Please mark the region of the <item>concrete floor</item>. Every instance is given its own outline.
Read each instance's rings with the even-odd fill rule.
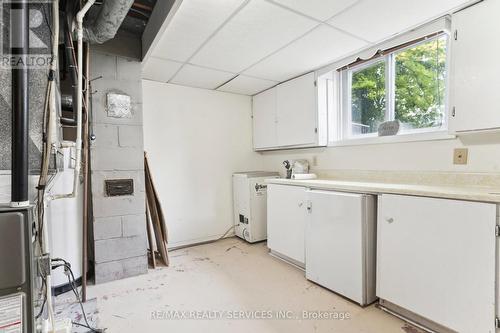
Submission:
[[[250,245],[236,238],[230,238],[214,243],[171,252],[171,267],[152,270],[146,275],[89,287],[89,297],[97,299],[99,328],[107,327],[107,332],[251,332],[268,333],[318,332],[417,333],[416,329],[372,306],[363,309],[355,304],[306,280],[302,271],[270,256],[264,243]],[[304,319],[303,310],[313,314],[320,311],[330,319]],[[257,319],[234,318],[253,314]],[[205,319],[209,316],[222,316],[216,319]],[[278,313],[286,318],[277,319]],[[188,311],[200,311],[193,315]],[[179,317],[172,320],[169,315]],[[272,319],[259,319],[263,317],[272,317]],[[188,317],[180,319],[184,314]]]

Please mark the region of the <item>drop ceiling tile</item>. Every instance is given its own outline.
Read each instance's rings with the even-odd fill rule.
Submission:
[[[302,35],[315,26],[318,22],[306,18],[276,5],[262,0],[253,0],[239,12],[194,56],[190,62],[208,67],[234,72],[239,72],[276,50]]]
[[[344,12],[327,21],[332,25],[373,42],[377,42],[419,25],[429,20],[445,14],[454,8],[467,2],[466,0],[421,0],[417,1],[411,0],[363,0]]]
[[[301,74],[307,72],[311,71],[340,59],[355,51],[365,47],[367,43],[337,30],[326,25],[321,25],[303,37],[257,64],[243,73],[254,76],[279,81],[283,81]]]
[[[250,77],[242,75],[240,75],[216,90],[246,95],[254,95],[260,92],[278,84],[278,82],[274,81]]]
[[[182,63],[151,57],[143,64],[142,73],[142,78],[161,82],[165,82],[169,81],[172,77],[182,65]]]
[[[272,0],[275,2],[319,20],[324,21],[328,19],[342,11],[360,0],[306,0],[308,1],[300,0]]]
[[[199,0],[183,0],[179,8],[160,40],[153,53],[154,56],[180,61],[184,61],[188,60],[207,38],[217,30],[221,26],[223,22],[233,14],[239,6],[243,4],[245,0],[219,0],[215,1]]]
[[[214,89],[234,77],[236,74],[215,70],[192,65],[186,64],[175,76],[170,82],[171,83],[188,86],[209,89]]]

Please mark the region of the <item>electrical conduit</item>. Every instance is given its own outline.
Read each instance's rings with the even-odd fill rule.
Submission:
[[[80,178],[82,143],[82,103],[83,93],[82,89],[83,85],[83,74],[82,70],[83,66],[83,19],[90,8],[95,2],[95,0],[88,0],[80,11],[76,14],[77,32],[77,82],[76,110],[77,114],[77,134],[75,144],[75,149],[76,153],[75,160],[75,167],[73,183],[73,190],[71,193],[63,194],[57,194],[50,197],[51,200],[55,200],[65,198],[75,198],[78,191],[78,185]]]

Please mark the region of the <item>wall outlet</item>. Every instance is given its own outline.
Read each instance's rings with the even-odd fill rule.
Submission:
[[[466,148],[460,148],[458,149],[454,149],[454,154],[453,161],[455,165],[464,165],[468,163],[468,149]]]

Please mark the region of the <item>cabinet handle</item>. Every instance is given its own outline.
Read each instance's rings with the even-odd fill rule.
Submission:
[[[386,218],[386,221],[390,224],[394,222],[394,218],[390,217],[392,218]]]
[[[453,107],[452,112],[452,117],[455,117],[456,115],[456,107]]]

